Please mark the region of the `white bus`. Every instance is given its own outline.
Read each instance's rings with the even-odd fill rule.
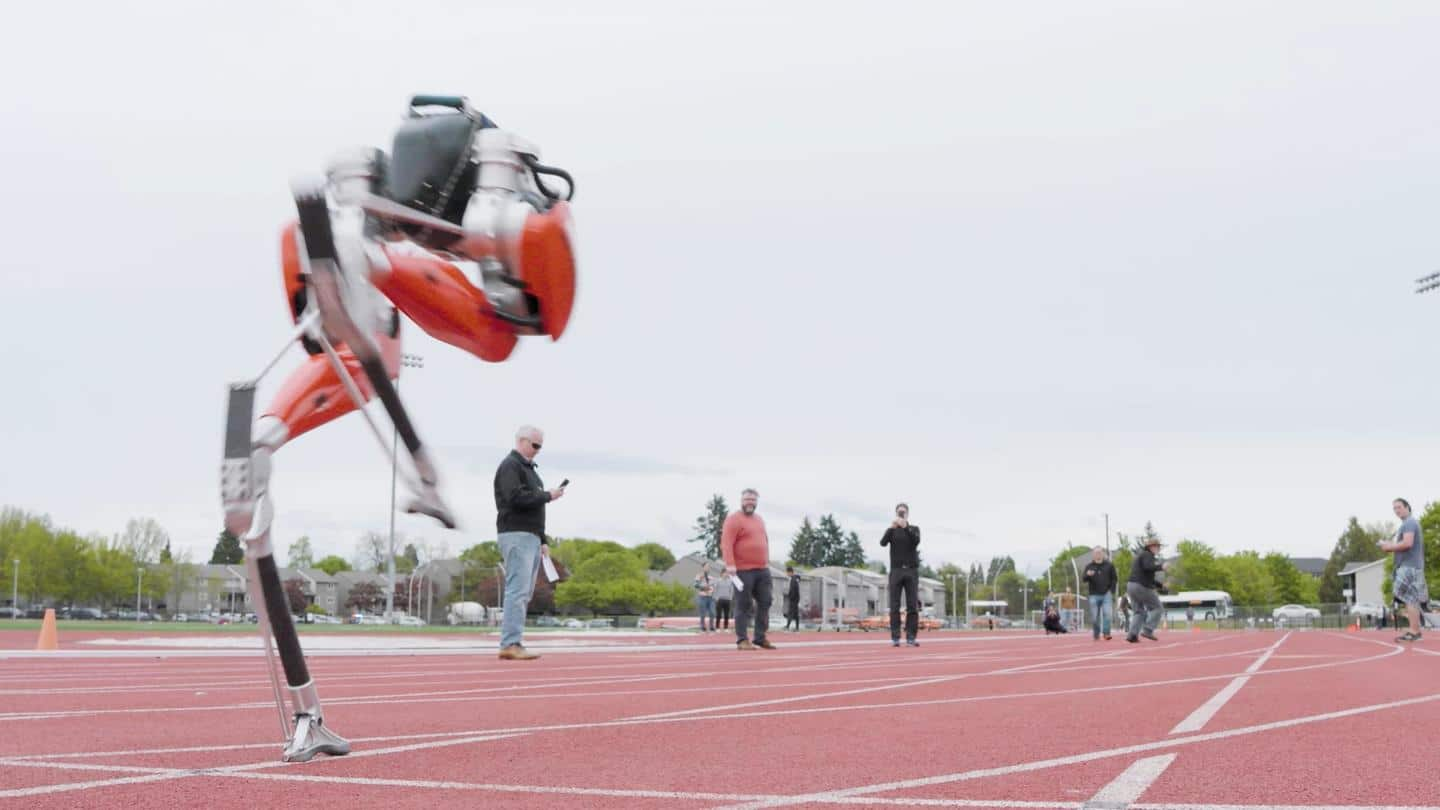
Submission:
[[[1222,591],[1184,591],[1179,593],[1160,595],[1160,599],[1167,618],[1170,622],[1183,621],[1187,618],[1187,610],[1192,609],[1196,620],[1214,620],[1228,618],[1231,614],[1232,603],[1230,593]]]

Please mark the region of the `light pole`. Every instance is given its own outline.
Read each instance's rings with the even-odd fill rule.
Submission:
[[[398,429],[392,427],[392,477],[390,523],[387,562],[387,571],[388,585],[386,599],[385,620],[393,621],[394,594],[396,583],[394,562],[395,558],[395,525],[396,503],[396,486],[398,462]],[[399,370],[406,367],[423,368],[423,359],[420,355],[402,354],[396,380],[396,392],[398,397],[402,375]]]
[[[12,609],[18,610],[18,577],[21,560],[17,558],[13,560],[14,564],[14,577],[12,585]]]
[[[1109,518],[1108,513],[1104,513],[1105,525],[1105,540],[1104,544],[1106,551],[1106,556],[1108,560],[1110,556],[1110,541]]]
[[[140,618],[141,594],[141,584],[144,570],[143,567],[137,567],[137,580],[136,603],[135,618],[138,622]]]
[[[1022,621],[1028,628],[1028,588],[1030,579],[1029,574],[1030,566],[1028,563],[1025,575],[1025,579],[1022,588]]]
[[[411,615],[415,615],[414,609],[417,592],[417,576],[431,564],[431,561],[427,561],[412,572],[409,585],[407,607]],[[424,581],[422,576],[420,582]]]

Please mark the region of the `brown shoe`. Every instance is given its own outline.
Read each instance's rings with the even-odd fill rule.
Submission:
[[[502,660],[532,660],[540,658],[539,654],[530,652],[521,645],[510,645],[499,651],[498,658]]]
[[[766,640],[755,642],[753,646],[768,650],[772,650],[777,648],[767,639]]]
[[[737,642],[737,650],[752,650],[757,648],[748,640],[741,640]]]

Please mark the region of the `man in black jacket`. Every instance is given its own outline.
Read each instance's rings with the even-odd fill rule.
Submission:
[[[494,491],[497,514],[498,541],[505,573],[505,588],[499,658],[505,660],[530,660],[540,657],[522,647],[522,637],[526,613],[542,558],[549,554],[545,531],[545,505],[562,497],[565,492],[564,486],[546,491],[536,469],[534,459],[543,446],[544,434],[540,429],[525,425],[516,432],[516,447],[500,463],[494,479]]]
[[[792,621],[794,624],[794,630],[798,632],[800,628],[799,618],[800,578],[793,566],[787,565],[786,569],[788,584],[784,602],[784,606],[786,622],[785,629],[789,631]]]
[[[902,588],[906,595],[905,633],[907,646],[918,647],[918,622],[919,616],[918,581],[920,529],[908,523],[908,504],[901,503],[896,506],[896,516],[880,541],[882,547],[889,546],[890,561],[889,582],[889,599],[892,646],[900,647],[900,602]]]
[[[1092,560],[1084,570],[1084,579],[1087,586],[1092,623],[1092,635],[1094,640],[1099,640],[1102,634],[1106,641],[1111,640],[1111,617],[1114,597],[1118,583],[1118,575],[1112,563],[1107,559],[1104,548],[1097,546],[1092,549]]]
[[[1147,540],[1145,548],[1135,555],[1127,585],[1127,596],[1134,611],[1129,624],[1127,635],[1127,642],[1136,643],[1141,635],[1150,640],[1159,640],[1154,632],[1162,615],[1162,606],[1157,593],[1158,585],[1156,574],[1168,568],[1168,564],[1159,561],[1155,555],[1161,545],[1159,538],[1153,537]]]

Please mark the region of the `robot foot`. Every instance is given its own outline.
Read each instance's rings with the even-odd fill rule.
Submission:
[[[422,492],[409,500],[405,507],[406,512],[412,514],[421,514],[434,518],[449,529],[454,529],[458,526],[453,513],[440,496],[438,491],[433,485],[425,484]]]

